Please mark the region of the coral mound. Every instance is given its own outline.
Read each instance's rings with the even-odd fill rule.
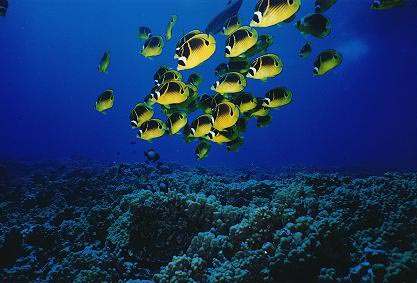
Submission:
[[[0,166],[0,282],[84,282],[179,283],[371,282],[417,282],[417,173],[388,173],[377,176],[362,176],[305,172],[292,173],[262,169],[224,171],[199,167],[191,168],[173,164],[110,164],[81,161],[71,161],[63,163],[6,163]]]

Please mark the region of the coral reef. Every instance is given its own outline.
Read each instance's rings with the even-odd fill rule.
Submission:
[[[376,176],[357,176],[350,174],[334,174],[303,171],[291,173],[260,168],[232,170],[221,170],[198,167],[190,168],[174,164],[112,164],[75,160],[61,163],[55,162],[38,164],[20,163],[5,163],[0,165],[0,282],[110,282],[143,283],[217,283],[334,282],[417,282],[417,173],[387,173]]]

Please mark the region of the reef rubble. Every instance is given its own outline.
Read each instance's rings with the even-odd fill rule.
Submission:
[[[417,173],[388,173],[369,176],[356,176],[351,174],[317,173],[310,171],[283,172],[278,170],[254,169],[225,170],[160,163],[119,164],[85,161],[43,162],[42,163],[4,162],[0,164],[0,282],[78,282],[163,283],[192,283],[365,282],[397,283],[404,282],[417,282]]]

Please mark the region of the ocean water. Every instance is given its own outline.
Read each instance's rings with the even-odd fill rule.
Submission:
[[[228,152],[225,145],[212,144],[208,157],[197,162],[194,152],[198,142],[186,144],[181,135],[163,136],[150,143],[136,138],[137,130],[131,128],[129,113],[152,89],[154,72],[163,64],[175,69],[177,62],[173,57],[176,43],[186,33],[194,29],[204,30],[211,19],[226,7],[228,0],[101,0],[10,0],[7,16],[0,19],[0,282],[12,283],[89,282],[147,283],[417,283],[417,1],[407,0],[403,7],[384,11],[372,11],[368,0],[340,0],[324,14],[331,20],[331,34],[323,39],[302,35],[292,23],[257,29],[260,34],[271,34],[275,43],[267,49],[281,58],[284,66],[282,74],[265,82],[249,79],[245,90],[261,97],[273,87],[288,87],[293,93],[292,103],[271,111],[273,122],[265,128],[257,128],[255,119],[251,119],[239,152]],[[178,17],[171,41],[166,42],[162,55],[149,60],[139,53],[143,43],[136,38],[138,26],[149,26],[153,34],[164,36],[169,18],[174,14]],[[226,36],[216,34],[217,50],[211,58],[196,68],[181,72],[185,79],[195,71],[204,78],[198,94],[213,94],[209,87],[216,81],[215,66],[226,61],[223,55]],[[335,49],[344,55],[342,64],[324,76],[313,78],[313,61],[324,49]],[[103,115],[95,110],[97,96],[109,88],[114,89],[115,105]],[[244,0],[239,14],[244,24],[249,24],[256,1]],[[105,50],[110,50],[111,61],[108,75],[97,72],[97,67]],[[313,0],[303,0],[296,20],[313,11]],[[308,40],[314,51],[307,59],[299,59],[299,51]],[[156,163],[145,160],[144,151],[153,148],[162,157]],[[155,116],[165,121],[165,116],[158,110]],[[201,112],[189,115],[189,121]]]
[[[292,164],[321,167],[350,167],[394,169],[415,169],[417,165],[417,79],[417,39],[415,35],[417,11],[414,1],[404,8],[377,12],[369,9],[369,1],[341,0],[325,14],[331,21],[331,34],[324,39],[301,35],[292,23],[258,30],[260,34],[269,33],[274,37],[274,43],[268,51],[280,55],[284,65],[283,73],[265,83],[250,79],[246,90],[262,97],[268,89],[279,86],[289,87],[294,93],[292,104],[273,112],[273,123],[259,130],[251,120],[244,144],[237,153],[228,153],[224,146],[213,146],[208,158],[197,163],[194,154],[196,143],[186,145],[180,136],[158,138],[152,144],[138,140],[136,146],[129,143],[136,140],[136,131],[131,129],[128,116],[130,111],[151,90],[153,73],[162,64],[176,68],[176,62],[173,58],[175,44],[183,34],[195,28],[204,29],[213,16],[225,7],[227,1],[161,1],[72,1],[12,1],[6,18],[1,18],[0,49],[2,56],[0,67],[2,86],[1,120],[0,129],[2,133],[0,152],[1,159],[58,159],[80,156],[92,159],[122,161],[143,161],[143,150],[154,147],[165,160],[187,164],[205,164],[285,166]],[[171,41],[167,42],[162,55],[150,61],[139,54],[142,43],[135,38],[139,24],[149,26],[155,34],[164,34],[170,14],[179,16]],[[214,56],[197,68],[183,72],[185,78],[193,71],[200,73],[205,80],[199,92],[212,94],[210,87],[215,81],[214,68],[223,60],[223,48],[226,37],[218,34],[216,38],[218,47]],[[341,52],[344,58],[342,65],[323,77],[312,78],[313,59],[321,50],[333,48]],[[115,106],[105,115],[95,112],[94,106],[97,96],[108,87],[115,90]],[[111,52],[111,64],[108,75],[98,74],[97,68],[98,63],[105,49]],[[248,24],[254,9],[254,1],[244,1],[240,11],[243,23]],[[311,41],[313,48],[312,56],[302,61],[297,55],[305,41]],[[297,18],[311,12],[314,4],[305,0]]]

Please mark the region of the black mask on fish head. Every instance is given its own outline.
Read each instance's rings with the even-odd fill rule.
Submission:
[[[260,18],[258,13],[255,13],[252,18],[253,21],[258,24],[260,23]]]

